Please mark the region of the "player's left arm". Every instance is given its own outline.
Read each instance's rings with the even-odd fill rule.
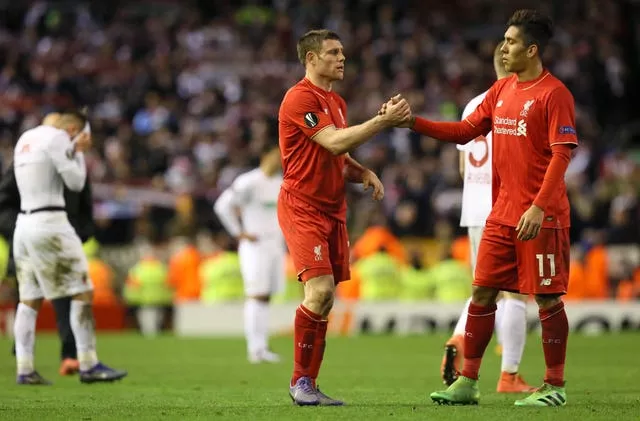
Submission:
[[[345,170],[344,175],[346,181],[354,183],[361,183],[366,191],[371,187],[372,189],[372,196],[374,200],[381,200],[384,196],[384,186],[375,173],[371,170],[363,166],[354,159],[347,153],[345,155]]]
[[[563,86],[551,92],[547,104],[547,111],[548,125],[547,134],[552,153],[552,157],[546,171],[542,185],[532,205],[522,216],[516,228],[519,240],[529,240],[535,238],[540,231],[544,216],[544,212],[550,201],[554,191],[563,179],[571,158],[571,151],[578,145],[577,134],[575,127],[575,109],[574,100],[568,89]]]
[[[216,215],[229,234],[233,236],[237,240],[246,239],[250,241],[256,241],[257,239],[254,235],[245,232],[241,222],[241,217],[242,211],[248,202],[251,188],[251,184],[248,178],[240,176],[219,196],[214,205],[214,211]]]
[[[565,86],[561,86],[553,91],[549,97],[547,106],[548,124],[548,138],[552,153],[552,157],[548,167],[540,190],[533,204],[544,210],[548,204],[553,192],[563,179],[571,158],[571,151],[578,146],[578,142],[575,121],[575,106],[573,97],[570,92]]]

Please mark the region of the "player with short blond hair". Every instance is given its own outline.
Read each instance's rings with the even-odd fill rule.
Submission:
[[[61,114],[53,127],[44,125],[28,130],[20,136],[14,151],[14,172],[20,197],[21,210],[16,223],[13,241],[13,246],[20,300],[16,314],[14,329],[16,344],[17,384],[51,384],[34,369],[34,355],[36,318],[44,298],[51,300],[63,297],[71,297],[70,322],[77,348],[80,372],[80,381],[84,383],[111,381],[125,377],[127,372],[112,369],[100,363],[97,356],[92,305],[92,286],[88,274],[88,265],[79,236],[69,222],[65,208],[64,186],[75,192],[82,190],[86,181],[86,168],[83,153],[91,144],[91,135],[83,130],[87,123],[83,114],[74,111]]]
[[[285,285],[285,252],[284,243],[277,219],[277,200],[282,180],[280,169],[280,156],[278,144],[274,142],[265,146],[261,154],[259,167],[238,176],[229,188],[224,191],[215,202],[214,209],[216,214],[228,233],[238,241],[238,254],[245,292],[244,317],[244,326],[248,360],[254,364],[263,362],[274,363],[280,362],[280,356],[269,349],[268,338],[269,304],[272,296],[283,289]]]

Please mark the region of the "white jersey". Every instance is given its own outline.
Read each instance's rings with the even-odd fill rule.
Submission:
[[[490,132],[486,137],[481,136],[465,145],[457,145],[458,149],[464,152],[464,161],[465,165],[461,216],[460,227],[483,227],[492,207],[492,136]],[[462,117],[463,120],[475,111],[485,98],[487,92],[484,92],[471,100],[464,109]]]
[[[24,212],[46,207],[65,207],[64,192],[64,185],[75,192],[83,189],[86,179],[86,168],[83,153],[72,154],[73,147],[70,137],[65,131],[49,126],[42,125],[27,131],[21,135],[14,149],[14,168],[16,181],[20,196],[21,208]]]
[[[284,247],[283,237],[279,226],[277,214],[277,204],[282,178],[280,174],[268,177],[259,167],[237,177],[229,188],[224,191],[217,200],[214,206],[215,212],[227,231],[236,238],[242,232],[256,236],[259,243],[267,242],[271,244],[279,244]],[[240,219],[236,212],[240,210]]]
[[[21,209],[26,213],[18,215],[13,240],[14,257],[21,299],[30,300],[43,298],[52,299],[77,295],[92,289],[91,281],[88,277],[88,264],[79,237],[69,222],[65,212],[30,212],[38,209],[54,207],[65,208],[64,185],[74,191],[82,190],[86,180],[86,168],[82,153],[73,154],[73,145],[67,132],[48,126],[39,126],[25,132],[17,142],[14,152],[14,170],[21,203]]]

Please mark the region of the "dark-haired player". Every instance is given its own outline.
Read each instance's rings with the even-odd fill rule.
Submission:
[[[225,190],[215,202],[214,209],[216,214],[228,233],[238,240],[238,253],[245,291],[244,318],[245,335],[248,360],[252,363],[268,362],[273,363],[280,362],[280,356],[270,351],[268,344],[269,306],[271,297],[285,287],[285,254],[284,243],[277,219],[277,200],[282,181],[279,145],[274,141],[263,148],[259,167],[238,176],[230,187]]]
[[[566,293],[569,273],[569,207],[564,178],[573,148],[577,146],[574,101],[569,89],[543,67],[541,56],[553,33],[551,19],[534,10],[518,10],[508,21],[502,51],[505,69],[515,75],[495,82],[478,108],[462,122],[452,123],[434,122],[417,117],[409,120],[406,125],[418,132],[441,140],[465,143],[492,130],[495,177],[499,182],[498,195],[486,225],[479,248],[472,300],[469,309],[464,341],[464,360],[462,374],[448,389],[430,394],[435,402],[451,404],[477,404],[479,399],[478,374],[482,357],[493,333],[497,294],[502,290],[533,294],[539,307],[546,372],[543,385],[529,397],[514,402],[519,406],[565,406],[564,370],[568,329],[568,322],[561,296]]]

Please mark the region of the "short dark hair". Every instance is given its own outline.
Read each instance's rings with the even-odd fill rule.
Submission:
[[[539,55],[541,56],[553,35],[553,23],[551,18],[533,9],[522,9],[515,11],[507,23],[507,28],[511,26],[515,26],[519,28],[523,35],[527,46],[538,45]]]
[[[311,51],[319,53],[321,49],[324,40],[341,40],[338,34],[332,31],[325,29],[320,29],[318,30],[311,30],[304,34],[297,42],[297,53],[300,61],[304,66],[306,63],[306,54]]]

